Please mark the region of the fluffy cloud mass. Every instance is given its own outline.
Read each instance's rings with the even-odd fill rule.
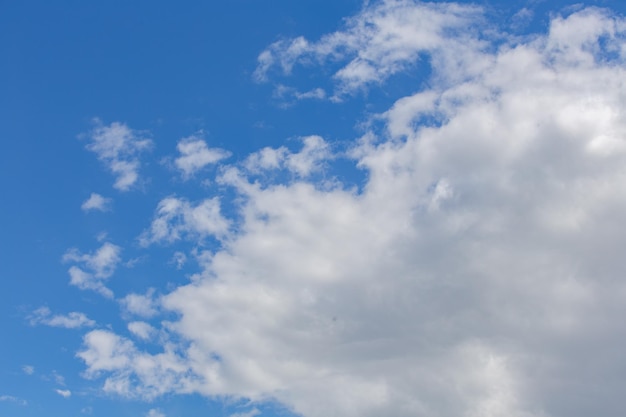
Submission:
[[[338,96],[381,82],[399,71],[409,71],[424,56],[432,66],[432,79],[421,91],[418,85],[385,112],[374,117],[377,122],[348,151],[349,160],[366,173],[364,184],[318,182],[307,175],[338,157],[321,137],[309,137],[298,155],[283,149],[264,148],[239,165],[224,166],[219,181],[237,190],[237,217],[223,218],[217,195],[195,203],[173,196],[160,201],[153,221],[140,240],[144,246],[190,241],[201,247],[207,236],[218,236],[220,247],[202,255],[203,270],[194,279],[159,298],[160,308],[178,315],[162,325],[161,354],[143,352],[131,337],[144,340],[156,330],[139,322],[131,323],[129,338],[104,329],[87,332],[79,356],[85,363],[88,378],[103,378],[106,392],[149,398],[171,392],[242,398],[257,402],[275,400],[304,417],[451,416],[482,417],[623,416],[622,386],[626,377],[621,318],[626,312],[626,287],[621,249],[626,246],[626,236],[619,226],[626,221],[626,20],[600,9],[586,9],[552,20],[548,33],[521,40],[490,28],[478,7],[396,0],[373,3],[347,21],[346,28],[313,42],[300,38],[271,45],[260,57],[257,79],[268,79],[276,66],[286,73],[301,63],[322,65],[331,59],[344,64],[334,75]],[[278,183],[262,176],[269,168],[298,174]],[[94,265],[97,257],[70,252],[65,258]]]

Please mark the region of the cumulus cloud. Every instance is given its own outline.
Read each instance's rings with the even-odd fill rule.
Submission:
[[[81,266],[72,265],[68,271],[71,279],[70,284],[76,286],[81,289],[87,289],[95,291],[110,299],[113,295],[112,291],[105,286],[103,282],[107,280],[114,272],[121,260],[120,256],[121,248],[106,241],[100,248],[93,253],[88,253],[84,254],[74,248],[67,251],[63,257],[63,262],[73,262]]]
[[[31,326],[41,324],[56,327],[61,327],[70,329],[84,327],[92,327],[97,323],[87,317],[84,313],[78,312],[71,312],[66,315],[53,315],[48,307],[40,307],[32,312],[29,318]],[[25,366],[23,369],[25,373],[30,374],[34,373],[34,368],[31,366]]]
[[[135,293],[129,294],[119,301],[126,312],[140,317],[149,318],[155,316],[158,312],[158,301],[155,297],[155,290],[151,288],[146,291],[146,294],[137,294]]]
[[[154,218],[149,229],[145,230],[140,239],[140,243],[144,246],[159,242],[170,243],[177,241],[183,238],[196,239],[201,239],[211,236],[220,237],[227,233],[230,222],[221,215],[220,203],[217,197],[206,199],[195,205],[183,198],[167,197],[159,202]]]
[[[307,177],[321,169],[324,162],[332,158],[333,156],[329,145],[322,137],[315,135],[300,138],[303,146],[300,151],[295,153],[290,152],[286,147],[273,148],[267,147],[248,156],[244,163],[245,168],[252,173],[259,173],[270,170],[285,169],[300,177]]]
[[[150,340],[157,330],[149,324],[145,322],[139,321],[130,322],[127,326],[129,331],[135,336],[143,340]]]
[[[30,375],[34,374],[35,370],[34,366],[30,365],[25,365],[21,367],[23,368],[22,369],[25,374]]]
[[[103,125],[101,121],[96,119],[94,129],[88,134],[89,142],[87,146],[88,150],[94,152],[98,157],[116,177],[114,188],[123,191],[128,191],[135,185],[139,179],[139,174],[140,162],[138,157],[140,153],[150,149],[152,145],[152,140],[144,137],[142,133],[131,129],[125,124],[118,122],[114,122],[109,125]]]
[[[101,211],[106,211],[110,210],[110,206],[112,201],[110,198],[106,198],[96,193],[91,193],[90,197],[82,203],[81,208],[84,211],[96,210]]]
[[[197,136],[191,136],[179,141],[177,146],[180,156],[174,160],[175,167],[180,170],[184,178],[188,179],[207,165],[214,164],[230,156],[230,152],[217,148],[209,148],[206,142],[201,138]]]
[[[286,149],[267,148],[249,158],[244,169],[225,169],[222,180],[239,192],[237,220],[224,220],[215,198],[195,203],[173,197],[163,200],[143,240],[151,244],[227,232],[219,247],[203,258],[201,275],[162,297],[160,306],[177,317],[163,324],[159,353],[144,352],[131,340],[104,329],[87,332],[78,356],[84,361],[88,378],[104,378],[103,391],[146,399],[172,392],[245,399],[254,403],[274,399],[304,417],[451,416],[480,417],[622,416],[626,361],[621,318],[626,312],[622,249],[625,245],[626,181],[626,20],[594,7],[552,19],[549,32],[519,41],[485,26],[479,7],[391,0],[369,4],[341,30],[312,43],[301,38],[275,44],[260,55],[257,78],[266,78],[275,64],[287,72],[303,57],[347,62],[335,76],[341,91],[376,83],[401,70],[408,70],[426,53],[433,70],[432,79],[378,116],[370,129],[351,149],[352,162],[367,174],[361,188],[339,183],[330,189],[306,175],[334,154],[316,138],[298,159]],[[281,168],[300,174],[281,182],[259,183],[253,171]],[[495,44],[479,37],[477,27],[494,34]]]

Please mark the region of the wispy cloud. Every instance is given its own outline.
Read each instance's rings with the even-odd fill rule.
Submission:
[[[29,403],[25,400],[14,396],[8,395],[0,395],[0,402],[11,402],[19,404],[23,406],[29,405],[27,404]]]
[[[66,315],[53,315],[48,307],[43,306],[33,311],[28,317],[31,325],[37,325],[41,324],[54,327],[59,327],[71,329],[85,327],[92,327],[97,323],[87,317],[84,313],[78,312],[71,312]],[[34,367],[24,367],[24,372],[31,375],[34,371]]]
[[[69,398],[72,394],[70,390],[55,389],[55,392],[61,396],[65,398]]]
[[[257,408],[253,408],[252,410],[244,412],[235,413],[230,415],[230,417],[254,417],[261,414],[261,413]]]
[[[114,272],[121,260],[120,256],[121,248],[106,241],[99,249],[92,253],[82,253],[77,249],[74,248],[67,251],[63,257],[63,262],[73,262],[81,266],[72,265],[68,271],[71,279],[69,283],[83,289],[87,289],[96,291],[106,297],[113,297],[112,291],[104,286],[104,283]]]
[[[138,157],[140,153],[152,148],[152,141],[145,137],[143,133],[131,129],[124,123],[114,122],[109,125],[104,125],[100,120],[96,119],[95,122],[96,125],[88,135],[89,141],[87,149],[95,153],[98,157],[116,177],[114,188],[123,191],[128,191],[139,181],[139,174],[140,162]]]
[[[460,61],[470,64],[465,58],[470,58],[474,66],[481,64],[467,53],[479,49],[482,44],[472,31],[482,19],[482,10],[476,6],[453,3],[427,3],[394,0],[374,2],[367,6],[357,15],[347,20],[344,29],[324,36],[320,40],[313,42],[301,37],[290,40],[282,40],[273,44],[260,54],[254,77],[259,82],[268,81],[268,75],[275,67],[288,76],[295,65],[333,61],[347,62],[334,75],[338,88],[335,100],[368,86],[382,83],[390,76],[415,65],[421,54],[433,54],[435,66],[442,62],[449,69]]]
[[[84,211],[96,210],[101,211],[109,211],[111,208],[112,199],[103,197],[102,195],[95,193],[91,193],[90,197],[82,203],[81,208]]]

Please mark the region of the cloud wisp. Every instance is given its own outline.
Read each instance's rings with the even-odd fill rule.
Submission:
[[[100,248],[93,253],[81,253],[78,249],[74,248],[67,251],[62,258],[64,262],[72,262],[76,264],[70,267],[68,271],[70,278],[70,284],[84,290],[86,289],[96,291],[108,298],[113,297],[113,292],[103,284],[105,281],[112,276],[120,261],[121,247],[105,241]]]
[[[312,43],[301,38],[274,44],[259,56],[258,80],[268,79],[276,66],[286,74],[299,62],[322,65],[330,59],[345,64],[335,75],[338,96],[378,83],[426,58],[432,68],[431,82],[414,88],[376,118],[376,122],[351,148],[349,161],[367,174],[363,185],[321,182],[309,174],[338,156],[321,136],[306,137],[300,154],[281,148],[264,148],[239,164],[224,167],[219,182],[236,190],[236,217],[223,215],[218,196],[196,202],[180,197],[163,198],[141,242],[145,248],[153,244],[172,245],[185,240],[201,245],[204,238],[217,237],[219,247],[204,252],[200,274],[154,301],[152,294],[127,299],[128,310],[176,313],[158,329],[134,320],[128,330],[143,342],[160,330],[160,353],[144,352],[135,341],[106,329],[87,332],[78,356],[85,364],[87,378],[103,378],[104,392],[149,399],[168,393],[198,393],[211,397],[245,399],[257,404],[271,399],[306,417],[346,416],[535,417],[620,415],[626,358],[621,349],[625,340],[619,319],[626,313],[626,292],[620,248],[626,246],[626,238],[618,226],[626,222],[626,69],[626,20],[596,7],[552,19],[549,31],[519,42],[488,26],[480,7],[390,0],[368,5],[341,30]],[[120,252],[109,247],[108,256],[70,251],[65,258],[89,268],[91,288],[112,273]],[[259,172],[284,168],[295,174],[278,181],[257,181]],[[493,32],[493,44],[479,34]]]
[[[150,149],[152,146],[152,142],[149,138],[144,137],[142,133],[131,129],[124,123],[114,122],[109,125],[105,125],[99,120],[95,120],[95,126],[88,136],[89,142],[87,145],[88,150],[95,153],[100,161],[102,161],[109,170],[117,178],[113,186],[120,191],[128,191],[134,187],[139,180],[139,174],[140,162],[138,157],[140,153]]]
[[[93,327],[97,323],[87,317],[84,313],[78,312],[71,312],[66,315],[53,315],[48,307],[40,307],[32,312],[32,313],[29,317],[29,321],[31,325],[37,325],[41,324],[53,327],[59,327],[71,329],[85,327]],[[30,374],[34,373],[34,368],[31,366],[25,366],[23,369],[25,373]]]

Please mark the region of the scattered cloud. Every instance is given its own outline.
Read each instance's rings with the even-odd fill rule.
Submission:
[[[37,325],[41,324],[54,327],[59,327],[71,329],[85,327],[93,327],[97,323],[87,317],[84,313],[78,312],[71,312],[66,315],[52,315],[52,314],[49,308],[44,306],[33,311],[29,317],[30,325]],[[25,373],[30,374],[34,373],[34,368],[26,366],[23,369]]]
[[[72,265],[68,271],[71,278],[70,284],[78,287],[81,289],[87,289],[95,291],[110,299],[113,295],[112,291],[104,286],[104,283],[114,272],[121,260],[120,256],[121,248],[106,241],[98,250],[90,254],[84,254],[73,248],[67,251],[63,257],[63,262],[73,262],[81,266]]]
[[[193,239],[203,239],[210,236],[220,237],[227,234],[230,222],[221,215],[220,204],[218,197],[206,199],[195,205],[184,199],[175,197],[167,197],[159,202],[155,216],[149,229],[143,232],[139,240],[142,246],[147,246],[156,242],[172,243],[185,237]]]
[[[129,331],[135,336],[143,340],[150,340],[155,333],[156,333],[156,329],[149,324],[145,322],[139,321],[130,322],[127,326]]]
[[[475,54],[484,44],[473,31],[483,19],[481,9],[477,6],[454,3],[432,3],[394,0],[374,2],[367,6],[357,15],[347,20],[344,29],[324,36],[315,43],[300,37],[290,40],[282,40],[273,44],[260,54],[254,77],[259,82],[268,81],[268,73],[277,66],[284,75],[289,75],[295,65],[334,61],[349,61],[334,74],[337,85],[335,100],[371,85],[380,84],[392,75],[414,66],[423,54],[430,54],[436,70],[445,65],[447,70],[464,63],[473,67],[464,67],[463,71],[478,70],[482,65]]]
[[[207,165],[214,164],[230,156],[230,152],[217,148],[209,148],[206,142],[200,137],[194,135],[181,140],[177,145],[180,156],[174,160],[175,167],[182,172],[183,178],[188,179]]]
[[[143,133],[131,129],[125,124],[118,122],[114,122],[109,125],[104,125],[100,120],[96,119],[95,126],[88,136],[89,140],[87,147],[88,150],[94,152],[98,157],[116,177],[114,188],[123,191],[129,191],[139,181],[139,173],[140,163],[138,155],[152,147],[152,141],[144,137]]]
[[[312,43],[301,38],[274,44],[260,55],[256,78],[265,81],[277,65],[286,75],[299,61],[322,65],[331,58],[343,66],[334,76],[340,96],[377,83],[424,60],[432,66],[432,77],[419,91],[399,99],[376,119],[349,152],[353,164],[367,173],[360,189],[349,183],[325,187],[310,175],[325,161],[338,157],[320,136],[309,136],[298,154],[283,148],[266,148],[246,159],[243,169],[225,168],[221,182],[235,188],[237,217],[224,218],[217,197],[196,202],[170,196],[159,203],[150,228],[141,237],[142,244],[224,236],[215,250],[196,251],[202,270],[195,278],[159,298],[159,308],[173,318],[163,323],[153,349],[145,352],[132,341],[109,330],[89,330],[77,355],[86,364],[85,377],[103,379],[104,392],[148,400],[169,393],[198,393],[211,397],[280,402],[295,413],[308,417],[451,416],[527,417],[609,415],[622,408],[620,370],[626,366],[621,318],[626,312],[622,249],[626,238],[618,225],[625,223],[626,145],[626,69],[626,20],[596,7],[553,18],[548,33],[521,41],[487,26],[479,6],[390,0],[368,4],[340,30]],[[126,302],[127,310],[157,312],[151,293]],[[269,169],[286,169],[296,176],[261,184],[255,175]],[[140,338],[145,325],[130,323],[128,331]]]
[[[140,317],[149,318],[155,316],[158,312],[159,303],[157,298],[155,300],[155,290],[151,288],[147,290],[145,294],[134,294],[136,293],[129,294],[119,301],[126,312]]]
[[[72,394],[70,390],[55,389],[55,392],[61,396],[65,398],[69,398]]]
[[[90,197],[82,203],[81,208],[84,211],[96,210],[101,211],[108,211],[112,208],[110,208],[112,200],[110,198],[106,198],[96,193],[91,193]]]
[[[315,135],[301,138],[303,146],[299,152],[295,153],[290,152],[286,147],[274,148],[266,147],[255,153],[249,155],[244,164],[245,168],[252,173],[260,173],[264,171],[280,169],[285,169],[303,178],[307,177],[321,169],[324,163],[333,157],[330,147],[322,137]]]
[[[35,370],[34,366],[28,365],[24,365],[22,368],[23,372],[27,375],[33,375],[35,371]]]
[[[315,88],[309,91],[301,92],[294,88],[280,84],[275,87],[273,95],[276,99],[280,100],[282,106],[288,106],[293,105],[295,101],[299,101],[311,99],[322,100],[326,98],[326,91],[321,88]]]

